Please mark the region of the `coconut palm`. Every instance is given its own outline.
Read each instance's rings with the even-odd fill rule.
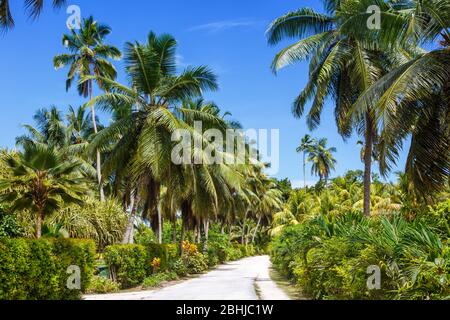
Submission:
[[[273,219],[272,226],[270,230],[269,229],[269,234],[274,237],[275,237],[281,234],[286,227],[296,225],[299,223],[296,219],[294,215],[287,209],[285,208],[284,210],[274,214]]]
[[[309,81],[304,89],[297,98],[293,106],[293,112],[296,117],[301,117],[304,113],[305,104],[310,100],[314,100],[307,117],[307,122],[310,129],[314,129],[319,125],[324,104],[328,97],[334,101],[336,121],[339,133],[345,138],[350,136],[355,128],[364,137],[365,149],[364,153],[365,173],[364,211],[366,215],[370,215],[370,191],[371,181],[372,151],[377,140],[378,133],[373,110],[368,108],[363,114],[352,112],[352,106],[356,99],[360,95],[381,77],[401,61],[407,60],[406,56],[413,53],[414,46],[406,44],[402,50],[394,51],[380,50],[371,37],[357,37],[347,31],[351,29],[361,29],[361,25],[355,22],[356,18],[362,13],[354,8],[354,3],[361,3],[360,8],[364,7],[364,15],[369,6],[368,1],[343,1],[325,0],[324,3],[327,10],[327,14],[318,13],[308,8],[303,8],[276,19],[270,26],[267,33],[269,44],[276,44],[285,38],[301,38],[301,40],[278,53],[272,64],[272,70],[276,72],[286,66],[296,62],[309,59],[310,63]]]
[[[15,157],[13,155],[7,156],[5,162],[12,175],[0,181],[1,200],[11,203],[11,210],[29,210],[36,215],[36,238],[41,238],[42,222],[45,217],[55,212],[64,204],[76,203],[81,204],[81,197],[88,192],[86,181],[80,174],[80,164],[75,161],[64,161],[61,156],[56,150],[50,147],[31,145],[26,145],[24,152]]]
[[[23,149],[29,146],[40,146],[58,149],[61,155],[64,160],[71,161],[75,159],[80,163],[83,173],[90,177],[95,178],[96,173],[91,160],[86,155],[86,150],[89,144],[89,137],[93,131],[91,123],[83,108],[79,108],[75,111],[71,106],[66,116],[67,124],[64,122],[64,118],[57,107],[53,106],[49,109],[39,109],[33,117],[36,124],[35,126],[27,124],[23,126],[27,131],[27,134],[20,136],[16,138],[16,145]]]
[[[300,144],[296,150],[299,153],[303,153],[303,170],[304,184],[304,188],[306,188],[306,156],[308,152],[313,145],[314,143],[314,139],[312,139],[310,135],[306,134],[301,140]]]
[[[322,138],[313,145],[310,150],[310,155],[308,161],[312,163],[311,173],[319,176],[320,182],[324,180],[326,184],[328,179],[331,172],[335,169],[335,165],[336,161],[332,154],[336,152],[336,148],[332,147],[327,149],[327,138]]]
[[[43,144],[58,148],[62,147],[66,142],[66,135],[65,124],[61,113],[56,106],[53,106],[49,109],[44,108],[37,111],[33,117],[36,124],[36,128],[30,125],[26,125],[22,126],[28,131],[28,134],[20,136],[16,138],[16,144],[23,146],[27,144]]]
[[[103,171],[106,176],[113,174],[121,181],[128,180],[131,185],[130,190],[138,189],[137,180],[145,184],[144,193],[140,198],[144,208],[144,216],[151,219],[153,227],[159,231],[159,240],[162,239],[161,213],[158,209],[158,200],[160,196],[161,183],[167,175],[168,169],[173,167],[171,159],[172,148],[174,144],[171,140],[172,132],[180,126],[179,121],[169,108],[173,108],[174,104],[184,99],[201,95],[204,90],[215,90],[217,86],[215,75],[206,67],[189,67],[179,74],[176,71],[176,40],[170,35],[157,35],[151,31],[147,43],[127,43],[125,50],[125,65],[130,81],[130,86],[123,85],[100,75],[83,78],[83,83],[94,79],[103,83],[109,88],[108,92],[95,97],[89,103],[90,107],[96,105],[120,115],[120,118],[109,127],[97,134],[91,145],[92,150],[100,148],[110,141],[116,141],[105,161]]]
[[[112,32],[108,26],[100,24],[91,17],[83,19],[80,30],[76,31],[72,29],[71,34],[65,34],[62,41],[71,53],[63,54],[55,56],[53,62],[56,69],[69,66],[69,71],[66,82],[66,91],[70,88],[73,82],[77,77],[82,78],[88,76],[97,76],[101,78],[94,78],[78,83],[78,90],[79,94],[86,98],[92,99],[93,87],[93,83],[95,80],[100,88],[106,89],[103,81],[99,80],[102,78],[115,79],[117,72],[109,59],[121,59],[121,52],[116,47],[104,44],[104,41],[106,36]],[[101,155],[99,150],[96,151],[96,167],[101,201],[104,201],[104,193],[102,185],[101,164]],[[91,114],[94,133],[98,133],[98,129],[95,112],[95,106],[91,105]]]
[[[81,107],[76,108],[76,109],[70,106],[67,115],[66,113],[67,129],[71,137],[70,136],[70,140],[72,144],[83,144],[91,140],[91,136],[95,133],[94,131],[92,119],[91,115],[87,113],[85,108]],[[102,128],[97,117],[96,122],[98,127]]]
[[[257,223],[252,235],[251,243],[254,243],[257,233],[261,223],[262,219],[272,215],[273,213],[278,211],[282,209],[283,200],[282,199],[282,194],[281,190],[277,187],[276,183],[267,179],[263,179],[258,187],[258,189],[256,192],[258,200],[254,209],[255,213],[257,217]]]
[[[10,7],[10,0],[2,0],[0,3],[0,31],[6,31],[9,29],[14,27],[14,19],[11,12]],[[24,0],[25,8],[27,12],[29,17],[34,19],[38,18],[41,13],[43,8],[46,1],[40,0]],[[52,4],[54,8],[61,8],[66,2],[66,0],[52,0]]]
[[[450,2],[446,0],[432,0],[414,1],[399,1],[393,10],[382,6],[382,25],[380,30],[372,35],[382,46],[398,47],[400,43],[410,42],[422,44],[436,41],[440,46],[429,52],[425,52],[402,64],[380,79],[361,96],[355,104],[355,109],[362,113],[369,109],[377,110],[376,119],[383,119],[384,129],[381,133],[379,148],[380,158],[380,171],[385,175],[395,165],[404,142],[411,134],[411,145],[407,159],[406,174],[416,190],[423,196],[427,197],[445,188],[448,184],[450,173],[450,141],[449,112],[450,72],[448,66],[450,62],[450,35],[449,30],[450,22]],[[354,30],[355,37],[368,37],[367,30]]]
[[[207,249],[208,232],[210,221],[218,218],[221,213],[226,212],[230,209],[234,191],[238,192],[241,188],[243,177],[237,166],[230,165],[225,161],[211,163],[208,157],[212,155],[221,156],[223,160],[230,155],[220,149],[227,150],[227,141],[223,141],[223,145],[219,145],[202,135],[212,129],[216,130],[221,136],[225,136],[227,130],[236,125],[224,118],[230,113],[226,112],[222,114],[219,107],[213,103],[205,103],[203,99],[184,100],[181,107],[176,107],[174,111],[182,127],[189,132],[192,137],[200,140],[199,146],[195,144],[188,156],[191,160],[169,170],[169,175],[164,183],[176,196],[180,204],[184,225],[197,227],[203,237],[204,250]],[[196,132],[196,123],[202,123],[202,132]],[[200,158],[202,163],[194,161]]]

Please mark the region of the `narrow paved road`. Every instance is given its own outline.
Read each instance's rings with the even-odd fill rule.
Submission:
[[[260,299],[265,300],[288,300],[289,298],[270,278],[269,273],[270,261],[268,256],[257,256],[233,262],[220,266],[216,269],[193,279],[187,280],[177,284],[160,289],[148,291],[144,291],[99,295],[93,295],[85,296],[85,300],[256,300]]]

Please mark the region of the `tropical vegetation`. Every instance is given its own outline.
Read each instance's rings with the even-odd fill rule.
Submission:
[[[0,194],[1,200],[0,235],[6,238],[63,239],[68,238],[93,241],[96,247],[95,261],[85,262],[93,271],[83,284],[83,292],[103,292],[138,286],[148,287],[193,273],[200,273],[217,264],[265,251],[270,240],[267,235],[273,212],[282,209],[283,197],[276,180],[264,175],[265,165],[258,158],[250,160],[254,146],[241,135],[231,142],[223,141],[219,144],[208,132],[217,132],[224,135],[229,129],[241,129],[241,125],[213,102],[205,101],[202,97],[205,91],[218,89],[217,77],[208,66],[190,66],[180,71],[176,60],[177,41],[170,35],[150,32],[146,41],[126,43],[123,55],[124,70],[130,83],[122,84],[115,80],[117,72],[111,60],[120,58],[123,53],[103,41],[112,30],[90,17],[82,21],[81,28],[63,36],[63,44],[70,53],[54,56],[54,68],[68,67],[66,89],[76,83],[80,95],[87,98],[86,104],[78,107],[69,106],[65,114],[56,106],[40,109],[33,116],[34,124],[22,125],[26,133],[16,138],[16,151],[2,150],[0,166]],[[179,131],[187,133],[198,142],[191,150],[177,149],[180,143]],[[234,158],[234,152],[243,143],[246,155],[243,162],[219,160]],[[102,124],[96,112],[97,108],[110,114],[113,121],[106,125]],[[1,298],[15,297],[6,286],[0,293]],[[32,292],[17,297],[31,299],[43,298]],[[94,83],[99,93],[94,96]],[[16,258],[28,259],[20,254]]]
[[[67,52],[53,57],[54,68],[67,68],[66,91],[75,85],[84,102],[82,106],[51,106],[35,111],[32,124],[23,125],[24,134],[16,138],[15,150],[0,149],[0,299],[79,299],[83,293],[104,293],[133,288],[150,288],[208,270],[218,264],[258,254],[270,254],[274,266],[308,299],[449,299],[450,295],[450,121],[449,96],[450,70],[450,2],[446,0],[324,0],[324,14],[305,7],[276,19],[266,33],[270,46],[289,38],[298,41],[277,53],[271,67],[274,72],[299,61],[309,62],[308,82],[293,103],[293,115],[298,118],[305,116],[310,132],[319,126],[325,107],[332,106],[339,135],[348,140],[356,134],[364,150],[354,152],[363,162],[364,170],[351,170],[337,177],[336,147],[329,146],[328,139],[304,135],[297,148],[304,185],[296,189],[288,179],[278,180],[264,173],[271,164],[263,161],[253,141],[238,133],[234,140],[218,138],[243,126],[220,106],[204,96],[219,89],[218,76],[206,65],[180,66],[175,37],[150,31],[144,41],[127,41],[122,52],[105,41],[112,29],[90,17],[81,21],[81,28],[63,36],[62,43]],[[67,268],[76,264],[83,272],[78,290],[66,289]],[[0,30],[6,31],[15,25],[7,0],[0,2]],[[405,169],[396,173],[396,181],[389,181],[403,148],[409,148]],[[372,14],[366,9],[374,4],[379,8],[380,28],[366,28]],[[30,17],[38,17],[45,1],[24,1]],[[314,186],[306,180],[308,166],[317,182]],[[371,283],[371,272],[381,277],[380,283]],[[99,114],[108,116],[109,122],[100,121]],[[122,59],[119,71],[113,61]],[[123,71],[125,84],[116,75]],[[66,2],[52,1],[57,8]],[[245,149],[241,160],[234,156]],[[373,171],[377,163],[380,175]]]
[[[310,61],[309,81],[294,103],[293,110],[295,117],[301,117],[308,101],[312,100],[312,105],[306,119],[311,130],[320,124],[320,115],[327,99],[331,99],[339,133],[346,139],[355,131],[362,136],[364,172],[352,171],[327,183],[319,183],[313,188],[305,188],[293,191],[283,210],[274,215],[271,233],[275,237],[271,249],[272,260],[277,268],[294,282],[306,296],[316,299],[449,299],[449,210],[448,205],[450,173],[449,89],[450,75],[448,71],[450,2],[445,0],[429,1],[376,1],[354,0],[342,1],[324,0],[325,15],[305,7],[275,20],[268,29],[268,42],[273,45],[285,38],[301,38],[298,42],[282,50],[274,59],[272,67],[275,72],[288,65],[303,60]],[[377,161],[381,175],[387,176],[396,164],[403,146],[410,144],[404,173],[399,171],[397,183],[382,183],[377,175],[372,173],[372,162]],[[379,28],[367,28],[367,23],[374,13],[367,9],[375,4],[381,19]],[[307,135],[302,141],[297,152],[311,153],[312,140]],[[382,284],[374,288],[369,285],[370,273],[378,269]],[[429,52],[423,49],[424,44],[435,48]]]

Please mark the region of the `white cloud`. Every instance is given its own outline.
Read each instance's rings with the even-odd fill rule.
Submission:
[[[178,54],[176,54],[175,57],[175,62],[178,67],[184,68],[190,65],[188,64],[190,63],[187,63],[182,55]]]
[[[291,180],[292,187],[295,188],[303,188],[304,186],[304,180]],[[310,187],[316,185],[318,181],[310,180],[306,180],[306,185]]]
[[[221,21],[204,24],[193,27],[187,30],[192,31],[205,31],[209,34],[212,34],[227,30],[234,28],[250,27],[255,25],[256,23],[255,21],[247,20],[224,20],[226,21]]]

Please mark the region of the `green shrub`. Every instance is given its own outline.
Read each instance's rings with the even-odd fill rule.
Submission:
[[[206,256],[207,258],[207,263],[208,267],[213,267],[219,264],[220,262],[218,254],[215,250],[210,249],[209,248]]]
[[[181,258],[183,263],[187,269],[189,274],[190,273],[192,274],[201,273],[208,268],[207,261],[207,257],[198,251],[197,245],[188,241],[184,241],[182,245],[182,254]]]
[[[256,254],[256,250],[255,246],[251,245],[253,244],[249,244],[245,246],[245,256],[247,257],[254,256]]]
[[[256,248],[252,245],[251,244],[245,245],[237,243],[234,243],[226,249],[227,256],[228,260],[232,261],[241,259],[245,257],[254,256],[256,253]]]
[[[338,217],[320,216],[315,217],[295,226],[286,228],[271,244],[271,257],[276,268],[289,277],[309,296],[316,299],[444,299],[450,296],[450,249],[447,235],[442,232],[445,228],[438,219],[419,219],[408,221],[400,215],[384,217],[365,218],[358,214],[349,213]],[[367,268],[373,265],[378,266],[381,271],[382,284],[380,290],[368,290],[367,285]]]
[[[99,200],[90,198],[85,198],[83,206],[73,205],[67,206],[50,217],[45,221],[46,225],[53,229],[57,228],[65,230],[71,238],[88,239],[92,239],[96,242],[98,250],[102,251],[106,246],[118,243],[122,240],[128,219],[127,214],[125,213],[121,204],[114,200],[110,199],[103,202]]]
[[[23,230],[20,226],[15,216],[11,214],[8,214],[3,211],[1,207],[0,208],[0,238],[5,237],[18,237],[23,236]]]
[[[210,231],[208,241],[208,260],[212,262],[217,261],[216,263],[225,263],[228,259],[228,254],[227,249],[232,246],[229,235],[219,232],[214,228],[217,227],[213,225]]]
[[[143,279],[145,278],[150,267],[147,254],[147,249],[141,245],[115,245],[106,247],[104,254],[105,261],[109,267],[112,280],[120,283],[122,288],[128,288],[136,286],[142,283]]]
[[[149,244],[145,247],[147,247],[147,257],[150,262],[155,258],[161,259],[161,267],[160,265],[161,270],[167,270],[171,262],[177,258],[177,249],[178,251],[177,245],[173,244]]]
[[[431,208],[429,213],[424,215],[425,219],[429,217],[433,219],[434,223],[433,224],[445,234],[449,235],[450,233],[450,199],[445,200],[439,203],[435,206]]]
[[[86,289],[86,293],[93,294],[101,294],[117,292],[121,289],[119,283],[113,281],[107,278],[100,276],[94,276],[91,280],[89,284]]]
[[[87,240],[59,239],[42,239],[38,240],[22,239],[6,239],[0,239],[0,299],[13,300],[50,300],[79,299],[81,294],[85,289],[94,272],[95,250],[95,243]],[[67,288],[67,282],[70,275],[66,272],[71,265],[80,267],[81,275],[81,290],[71,290]]]
[[[207,263],[207,259],[202,253],[196,252],[197,253],[189,254],[183,254],[182,258],[183,262],[187,269],[189,274],[196,274],[201,273],[207,270],[208,266]]]
[[[178,276],[183,277],[189,274],[189,270],[188,269],[181,258],[179,258],[177,259],[171,263],[170,268],[171,271],[175,272]]]
[[[157,273],[145,278],[142,284],[143,289],[149,288],[160,287],[163,282],[177,280],[178,278],[177,274],[174,271],[170,272]]]
[[[158,242],[157,241],[157,239],[152,229],[143,224],[140,224],[137,229],[137,230],[134,235],[134,239],[136,244],[138,244],[146,246],[150,244]]]
[[[226,249],[227,255],[227,259],[231,261],[234,261],[242,258],[242,254],[241,245],[236,243],[233,244]]]

